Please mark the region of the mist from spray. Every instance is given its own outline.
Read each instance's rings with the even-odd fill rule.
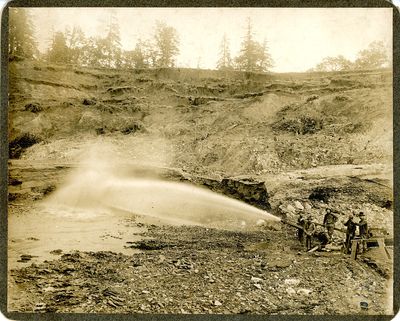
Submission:
[[[106,148],[102,146],[100,154],[98,149],[82,162],[80,167],[72,173],[66,183],[57,189],[46,201],[47,205],[68,207],[75,210],[78,208],[88,212],[120,211],[157,219],[166,223],[184,225],[199,225],[213,227],[230,228],[235,227],[240,228],[254,226],[262,222],[272,223],[279,222],[279,218],[240,201],[189,184],[166,181],[155,177],[143,177],[143,175],[135,175],[135,164],[120,163],[121,159],[117,160],[107,156]]]

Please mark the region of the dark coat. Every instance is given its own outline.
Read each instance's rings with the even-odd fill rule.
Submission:
[[[360,237],[368,237],[368,225],[366,220],[362,218],[359,223],[356,224],[359,226],[359,233]]]
[[[351,219],[347,219],[349,220],[345,223],[344,224],[347,228],[347,229],[346,233],[351,235],[355,235],[357,224]]]
[[[328,213],[324,215],[323,225],[334,225],[336,223],[337,219],[337,217],[332,213]]]

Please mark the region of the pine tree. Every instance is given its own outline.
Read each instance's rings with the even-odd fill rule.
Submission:
[[[115,15],[111,13],[109,22],[106,28],[106,37],[99,37],[90,39],[89,44],[90,45],[86,48],[90,51],[89,55],[90,59],[94,65],[98,66],[107,67],[112,67],[117,68],[121,66],[122,60],[122,55],[120,33],[119,25]],[[98,61],[94,61],[95,58]]]
[[[254,37],[252,26],[250,18],[247,18],[247,24],[246,35],[241,47],[240,54],[235,60],[236,68],[239,70],[250,72],[263,72],[268,71],[269,68],[272,67],[272,59],[268,51],[268,48],[265,41],[262,45],[253,39]]]
[[[78,26],[74,26],[73,30],[67,36],[67,45],[69,49],[70,55],[70,59],[71,63],[80,65],[83,64],[84,49],[86,45],[87,40],[84,33],[80,27]]]
[[[142,69],[143,68],[147,68],[149,67],[148,54],[145,49],[145,43],[141,40],[139,38],[139,40],[135,47],[133,57],[133,62],[134,68]]]
[[[70,58],[69,49],[67,45],[66,35],[62,32],[56,32],[53,38],[53,40],[50,48],[48,54],[48,60],[49,62],[58,63],[68,63],[70,62]]]
[[[270,54],[269,53],[269,49],[267,45],[267,41],[265,39],[262,45],[263,46],[259,46],[259,52],[257,53],[258,61],[258,69],[257,71],[261,72],[265,72],[269,70],[272,67],[274,63]]]
[[[156,25],[155,40],[155,46],[157,53],[156,67],[173,67],[175,64],[175,57],[179,52],[179,40],[177,32],[173,27],[168,26],[164,23],[158,21]]]
[[[101,38],[90,37],[86,39],[80,55],[80,61],[82,65],[87,66],[99,67],[103,66],[103,61],[104,57],[102,51],[102,42],[103,42]]]
[[[9,56],[18,56],[26,58],[36,58],[38,54],[37,44],[36,44],[34,36],[34,28],[31,16],[28,9],[24,8],[9,8]]]
[[[221,43],[220,52],[220,57],[217,63],[217,69],[222,70],[227,70],[232,69],[232,61],[230,53],[229,45],[229,41],[225,33],[224,35]]]
[[[255,71],[255,57],[254,53],[255,49],[255,44],[253,40],[253,34],[251,22],[250,18],[248,18],[247,21],[247,26],[246,35],[244,40],[242,43],[241,47],[240,54],[235,60],[237,69],[247,71]]]
[[[120,30],[118,22],[115,15],[113,13],[110,17],[110,23],[109,23],[107,35],[103,42],[103,52],[105,60],[105,65],[109,67],[120,67],[122,58],[121,45]]]

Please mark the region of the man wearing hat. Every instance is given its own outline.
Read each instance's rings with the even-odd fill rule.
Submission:
[[[346,233],[345,248],[345,252],[346,254],[350,252],[351,247],[351,243],[355,235],[357,225],[356,224],[353,220],[353,214],[350,214],[348,219],[344,224],[347,228]]]
[[[356,225],[359,227],[359,236],[362,240],[361,245],[362,243],[362,247],[361,252],[365,252],[367,249],[367,244],[366,240],[368,237],[368,225],[365,216],[366,215],[362,212],[360,212],[358,216],[359,216],[360,220]]]
[[[303,243],[303,239],[304,231],[305,220],[301,213],[300,213],[297,221],[297,225],[301,227],[302,228],[298,228],[297,232],[298,240],[301,242],[299,243]]]

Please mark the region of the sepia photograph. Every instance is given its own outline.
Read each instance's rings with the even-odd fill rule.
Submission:
[[[7,313],[67,313],[143,315],[319,315],[394,316],[394,268],[393,87],[393,18],[395,7],[342,8],[242,7],[23,7],[10,3],[5,9],[8,15],[7,46],[8,104],[8,170],[7,241]]]

